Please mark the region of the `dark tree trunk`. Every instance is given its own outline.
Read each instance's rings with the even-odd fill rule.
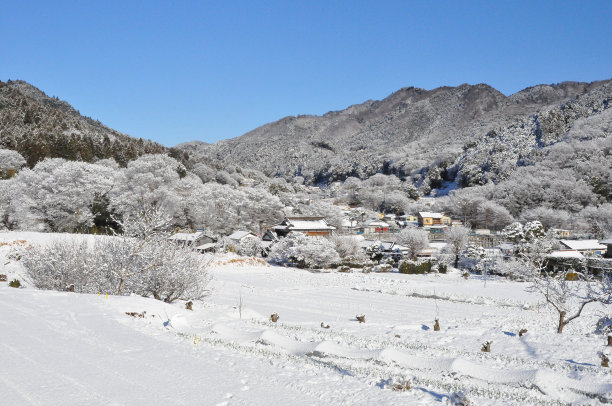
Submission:
[[[559,313],[559,321],[557,334],[561,334],[565,325],[566,324],[564,319],[565,319],[566,312],[564,311],[563,311]]]

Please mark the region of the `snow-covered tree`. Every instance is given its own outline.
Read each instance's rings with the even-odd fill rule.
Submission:
[[[448,248],[454,257],[454,267],[457,268],[461,253],[464,251],[467,246],[469,241],[470,229],[466,227],[460,226],[454,226],[448,230],[445,234],[447,245]]]
[[[276,264],[293,264],[299,267],[323,267],[338,263],[341,260],[334,248],[334,244],[329,239],[316,237],[308,237],[301,233],[292,232],[287,236],[273,246],[268,257],[269,261]]]
[[[429,246],[429,241],[428,236],[426,231],[420,228],[411,227],[404,229],[399,233],[398,232],[396,239],[397,244],[407,247],[409,250],[411,259],[416,260],[417,255]]]
[[[523,225],[519,222],[515,222],[505,227],[502,231],[502,235],[506,238],[505,239],[515,244],[519,244],[524,239]]]
[[[34,230],[47,229],[55,231],[74,231],[78,229],[86,229],[93,225],[94,213],[92,208],[97,199],[108,194],[113,187],[115,174],[113,170],[108,167],[81,162],[69,161],[59,158],[45,160],[36,165],[34,169],[24,169],[14,178],[14,187],[9,216],[9,220],[21,229],[30,229]]]
[[[489,229],[498,230],[511,223],[513,219],[507,209],[497,203],[490,201],[484,201],[478,205],[476,220],[479,226]]]
[[[26,161],[24,157],[16,151],[4,149],[0,149],[0,179],[7,179],[12,177],[18,172],[26,165]]]
[[[364,250],[361,247],[356,239],[352,236],[346,236],[336,235],[331,238],[335,249],[342,261],[346,263],[357,264],[361,264],[367,261],[367,257]]]

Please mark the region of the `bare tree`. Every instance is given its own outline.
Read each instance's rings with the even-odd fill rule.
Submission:
[[[581,315],[584,308],[587,304],[595,302],[601,299],[599,282],[585,272],[576,272],[572,270],[563,272],[553,273],[541,271],[532,277],[531,280],[533,289],[542,294],[548,304],[555,309],[559,316],[557,328],[557,333],[561,334],[565,326]]]
[[[549,245],[546,240],[537,240],[525,249],[520,259],[523,264],[524,275],[527,280],[531,282],[531,289],[543,296],[546,301],[558,314],[557,333],[561,334],[567,324],[581,316],[583,310],[587,304],[595,302],[610,302],[610,296],[606,290],[605,280],[595,278],[583,265],[581,269],[569,269],[555,271],[547,268],[547,255]]]

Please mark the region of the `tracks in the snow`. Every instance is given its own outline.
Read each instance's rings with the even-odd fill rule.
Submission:
[[[578,399],[586,397],[597,398],[603,403],[610,402],[609,398],[600,394],[601,389],[579,390],[581,382],[567,377],[565,373],[580,371],[600,375],[594,368],[571,366],[555,363],[527,360],[518,357],[494,356],[456,351],[450,352],[445,348],[401,340],[396,341],[378,337],[363,337],[346,332],[340,332],[297,326],[249,320],[249,324],[266,328],[259,333],[253,331],[251,339],[234,340],[231,333],[227,335],[211,333],[198,338],[210,346],[221,346],[238,352],[289,363],[322,367],[363,379],[373,385],[390,379],[409,379],[414,387],[446,393],[461,391],[471,397],[496,400],[521,404],[539,404],[543,405],[568,404],[567,399]],[[284,344],[297,336],[301,337],[294,344],[312,345],[317,350],[297,352]],[[546,379],[550,376],[569,382],[568,388],[558,388],[555,382],[549,385]],[[503,376],[496,381],[487,379],[487,370]],[[271,330],[277,333],[277,341],[265,339]],[[333,344],[338,340],[348,344],[348,346]],[[192,335],[179,333],[188,339]],[[523,381],[522,376],[530,377]]]

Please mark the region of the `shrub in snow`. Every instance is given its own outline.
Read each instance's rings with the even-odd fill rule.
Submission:
[[[10,287],[17,288],[21,287],[21,284],[19,280],[17,279],[13,279],[15,280],[10,281],[8,285]]]
[[[239,245],[237,253],[242,256],[257,257],[261,257],[262,250],[262,246],[260,238],[255,237],[250,237],[250,236],[243,239]]]
[[[431,272],[432,267],[432,263],[430,261],[419,263],[421,264],[410,261],[402,261],[398,269],[400,273],[405,274],[423,274]]]
[[[165,221],[155,210],[142,213],[138,218],[129,218],[122,222],[123,235],[115,237],[105,237],[97,238],[89,243],[83,239],[57,240],[45,246],[25,250],[21,258],[28,277],[34,286],[40,289],[63,290],[66,286],[73,285],[76,292],[87,293],[107,293],[121,295],[135,293],[146,297],[150,296],[169,303],[177,299],[199,299],[204,296],[209,277],[208,269],[209,257],[199,254],[190,247],[180,245],[168,240],[169,233],[162,231]]]
[[[470,406],[471,404],[468,398],[467,399],[467,395],[462,392],[455,392],[457,393],[453,393],[450,399],[452,405],[455,406]]]
[[[403,381],[400,381],[392,385],[392,389],[395,391],[406,391],[411,389],[411,386],[409,381],[407,380]]]
[[[362,267],[370,261],[364,251],[359,245],[356,239],[349,236],[334,236],[330,238],[334,245],[334,247],[341,259],[342,264],[352,267]]]
[[[609,367],[609,356],[605,352],[601,351],[597,353],[601,359],[601,366],[604,367]]]
[[[277,264],[291,264],[302,268],[309,267],[326,267],[339,262],[340,258],[331,241],[325,238],[313,237],[308,237],[301,233],[296,233],[294,231],[273,246],[268,257],[268,261]]]
[[[373,270],[375,272],[383,273],[390,272],[393,270],[393,266],[389,264],[378,264],[380,265],[376,265]]]
[[[258,237],[252,236],[247,236],[240,241],[232,240],[227,238],[222,241],[221,244],[223,251],[235,253],[242,256],[255,257],[261,257],[262,251],[263,250],[261,242]]]

